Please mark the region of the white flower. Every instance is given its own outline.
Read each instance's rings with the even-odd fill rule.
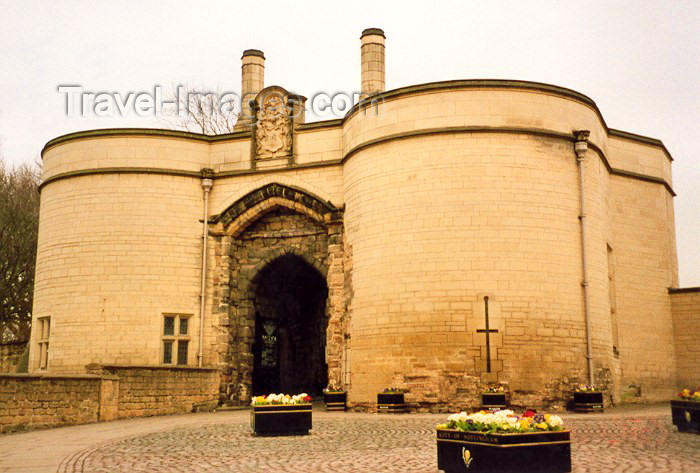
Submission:
[[[487,418],[485,414],[478,413],[474,413],[467,417],[472,420],[476,423],[486,423]]]
[[[453,422],[466,422],[466,420],[470,417],[464,412],[459,413],[453,414],[448,417],[448,421]]]
[[[548,422],[550,426],[555,427],[563,425],[563,421],[560,416],[555,415],[551,415]]]

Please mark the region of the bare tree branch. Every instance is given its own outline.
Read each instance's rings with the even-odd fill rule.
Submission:
[[[234,131],[240,109],[239,99],[232,94],[224,94],[220,88],[213,89],[209,88],[195,88],[187,86],[174,87],[165,94],[165,101],[176,104],[165,109],[165,115],[162,120],[167,127],[211,135],[216,135],[230,133]]]

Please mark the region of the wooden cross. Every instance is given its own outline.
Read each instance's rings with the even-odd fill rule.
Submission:
[[[485,310],[485,329],[477,329],[476,331],[479,333],[485,333],[486,343],[487,372],[490,373],[491,371],[490,340],[490,333],[498,333],[497,329],[490,330],[489,325],[489,307],[488,303],[489,299],[488,296],[484,296]]]

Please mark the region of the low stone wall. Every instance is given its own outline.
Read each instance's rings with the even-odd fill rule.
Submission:
[[[0,373],[16,373],[19,367],[22,354],[27,346],[27,341],[18,341],[16,342],[6,342],[0,343]]]
[[[146,366],[88,365],[88,374],[74,375],[28,374],[0,374],[0,433],[112,420],[117,419],[214,410],[217,404],[220,378],[218,370],[213,368]]]
[[[677,376],[678,387],[694,389],[699,387],[700,379],[700,333],[700,286],[691,288],[670,289],[672,308],[676,354]]]
[[[105,377],[89,375],[8,374],[0,374],[0,433],[21,430],[28,430],[66,425],[89,423],[116,418],[116,388],[117,380]]]
[[[102,365],[93,364],[86,367],[89,373],[115,376],[120,380],[118,399],[118,418],[139,417],[214,410],[217,405],[220,379],[218,370],[214,368],[150,366]]]

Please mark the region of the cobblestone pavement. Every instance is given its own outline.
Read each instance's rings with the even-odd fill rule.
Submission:
[[[297,437],[255,437],[251,435],[248,411],[234,411],[207,415],[194,425],[176,426],[178,417],[187,424],[198,415],[153,419],[140,419],[142,427],[150,420],[150,433],[141,428],[138,434],[129,436],[129,421],[121,421],[125,427],[106,437],[91,443],[86,439],[82,448],[76,448],[64,457],[57,469],[45,470],[21,469],[17,471],[100,472],[315,472],[436,472],[436,447],[434,426],[446,418],[441,414],[410,414],[386,415],[314,411],[313,429],[310,435]],[[700,471],[700,435],[678,433],[670,420],[670,410],[667,405],[619,409],[603,414],[563,414],[565,423],[572,431],[572,458],[575,472],[633,472]],[[94,429],[102,424],[5,436],[8,440],[30,434],[38,437],[35,441],[45,441],[49,452],[52,439],[60,440],[62,431],[70,429]],[[158,421],[170,418],[167,428],[157,429]],[[0,471],[15,471],[11,469],[4,470],[0,460]],[[3,447],[3,437],[0,437],[0,452]]]

